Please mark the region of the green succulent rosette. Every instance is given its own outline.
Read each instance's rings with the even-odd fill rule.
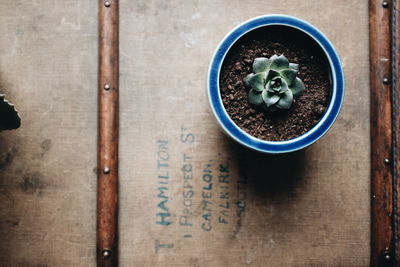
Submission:
[[[297,77],[298,71],[298,64],[290,63],[288,59],[283,55],[274,55],[269,58],[262,57],[256,58],[253,63],[253,73],[249,74],[244,80],[245,85],[251,88],[249,95],[249,102],[256,106],[262,106],[268,111],[274,111],[278,109],[290,109],[294,98],[299,95],[304,91],[305,87],[302,81]]]

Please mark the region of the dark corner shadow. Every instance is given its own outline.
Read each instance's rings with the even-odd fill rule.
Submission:
[[[10,169],[12,169],[12,165],[15,164],[14,159],[18,151],[18,147],[23,145],[21,138],[14,130],[7,130],[1,131],[0,129],[0,200],[1,202],[0,207],[3,211],[8,208],[14,212],[2,212],[3,215],[0,219],[0,235],[4,237],[0,242],[0,248],[2,251],[1,255],[11,255],[13,252],[9,244],[15,238],[13,230],[19,226],[19,219],[15,219],[10,213],[13,214],[18,209],[14,206],[14,200],[15,198],[12,193],[12,186],[14,182],[11,178]],[[4,94],[9,97],[10,97],[12,93],[9,84],[3,78],[3,76],[0,69],[0,94]]]
[[[10,130],[14,130],[20,127],[21,125],[21,120],[19,115],[18,112],[13,104],[8,100],[7,99],[8,96],[5,88],[4,81],[2,78],[2,73],[0,70],[0,132],[3,131]]]
[[[295,188],[301,183],[304,178],[306,159],[306,151],[302,150],[290,153],[282,154],[266,154],[251,150],[231,140],[230,143],[233,163],[236,164],[240,177],[246,180],[249,193],[252,192],[260,198],[278,198],[292,196],[295,194]]]

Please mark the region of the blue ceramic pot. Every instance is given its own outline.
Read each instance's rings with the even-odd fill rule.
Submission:
[[[266,153],[284,153],[296,151],[306,147],[312,144],[323,136],[330,128],[336,119],[342,107],[344,94],[344,76],[339,57],[333,46],[324,34],[312,25],[304,21],[294,17],[283,15],[267,15],[250,19],[233,29],[221,42],[218,46],[212,58],[209,68],[207,90],[210,104],[213,112],[217,120],[225,132],[236,141],[249,148]],[[313,39],[321,48],[326,57],[330,69],[331,79],[331,96],[330,103],[325,113],[321,119],[314,127],[304,134],[293,139],[285,141],[267,141],[259,139],[250,135],[238,127],[229,116],[224,107],[220,93],[220,73],[223,62],[230,49],[243,35],[261,27],[271,26],[274,25],[279,25],[283,27],[290,27],[299,30]]]

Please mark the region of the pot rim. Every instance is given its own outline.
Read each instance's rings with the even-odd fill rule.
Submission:
[[[270,14],[252,18],[242,23],[229,32],[222,40],[217,47],[213,55],[209,66],[207,82],[207,91],[210,104],[214,115],[225,132],[233,139],[245,146],[260,152],[277,154],[278,153],[287,153],[302,149],[312,144],[321,138],[331,127],[339,114],[343,104],[344,92],[344,75],[341,62],[337,53],[329,39],[313,25],[305,21],[292,16],[277,14]],[[222,65],[225,58],[231,47],[243,36],[249,32],[258,28],[273,25],[279,25],[294,28],[308,35],[320,46],[328,60],[332,78],[331,99],[327,110],[319,122],[312,128],[304,134],[292,139],[283,141],[268,141],[259,139],[247,133],[236,125],[227,113],[223,105],[220,93],[219,78]]]

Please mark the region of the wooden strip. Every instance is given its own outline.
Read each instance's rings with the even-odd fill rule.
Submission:
[[[393,172],[395,185],[394,189],[395,203],[395,231],[395,257],[396,263],[400,263],[400,242],[399,238],[400,228],[400,218],[399,214],[400,208],[400,204],[398,194],[400,191],[400,178],[399,180],[400,168],[399,148],[400,140],[400,108],[399,104],[400,98],[400,83],[399,79],[400,75],[400,31],[398,23],[400,18],[399,1],[395,0],[392,4],[392,81],[392,89],[393,95],[392,99],[393,109]]]
[[[371,100],[371,171],[372,203],[371,210],[372,214],[371,233],[371,266],[378,266],[393,265],[393,259],[394,247],[393,238],[393,179],[392,170],[390,167],[390,161],[392,154],[392,119],[391,96],[391,87],[389,81],[391,74],[391,5],[391,1],[370,0],[370,51],[371,55],[370,60]]]
[[[119,105],[118,101],[119,75],[119,35],[118,31],[119,25],[118,0],[99,0],[99,68],[98,93],[98,177],[97,214],[97,266],[118,266],[118,252],[117,248],[118,240],[117,236],[118,232],[118,123],[118,119]]]

